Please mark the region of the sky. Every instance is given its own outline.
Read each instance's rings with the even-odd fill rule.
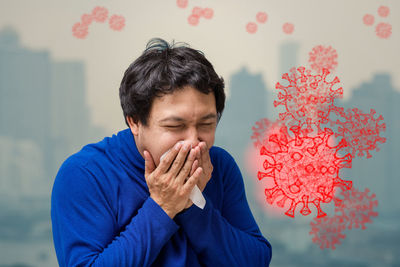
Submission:
[[[201,50],[213,65],[217,73],[225,79],[227,93],[229,97],[229,78],[244,66],[252,73],[261,74],[268,88],[273,89],[281,76],[279,65],[279,46],[283,43],[290,41],[299,43],[298,64],[307,66],[309,52],[317,45],[333,46],[338,52],[338,66],[334,74],[339,77],[344,91],[344,97],[349,97],[352,89],[370,81],[375,73],[391,73],[394,87],[400,91],[400,58],[399,54],[400,40],[398,29],[400,28],[400,0],[340,0],[336,1],[316,0],[252,0],[248,1],[228,0],[190,0],[186,8],[179,8],[174,0],[84,0],[61,1],[57,0],[16,0],[10,1],[0,0],[0,29],[11,25],[20,35],[21,44],[25,47],[39,51],[48,50],[53,61],[83,61],[86,67],[87,99],[93,123],[112,133],[126,127],[123,118],[118,95],[118,89],[125,70],[143,51],[148,40],[154,37],[159,37],[169,41],[175,40],[188,43],[191,47]],[[125,27],[120,31],[111,30],[107,23],[92,23],[89,28],[89,35],[84,39],[77,39],[72,34],[72,25],[80,21],[82,14],[91,12],[95,6],[107,7],[110,16],[116,14],[125,17]],[[392,27],[392,35],[387,39],[378,38],[375,34],[374,26],[365,26],[361,20],[365,14],[373,14],[375,18],[375,25],[381,22],[391,23]],[[201,19],[197,26],[190,25],[186,20],[195,6],[212,8],[214,12],[212,20]],[[256,34],[250,34],[244,29],[247,23],[256,21],[255,15],[260,11],[267,12],[268,18],[265,24],[259,24]],[[295,24],[295,31],[290,35],[283,33],[282,26],[286,21]],[[390,7],[389,17],[383,18],[377,15],[377,8],[382,5]]]

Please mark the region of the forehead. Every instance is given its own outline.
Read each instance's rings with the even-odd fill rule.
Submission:
[[[159,122],[169,117],[180,118],[183,120],[198,120],[203,118],[207,115],[213,114],[216,115],[216,105],[214,93],[212,92],[205,94],[190,86],[186,86],[169,94],[154,99],[150,113],[149,119],[153,122]]]

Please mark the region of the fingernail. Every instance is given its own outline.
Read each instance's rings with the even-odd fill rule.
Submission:
[[[175,146],[175,149],[178,150],[181,148],[183,141],[179,141]]]
[[[188,143],[185,143],[183,147],[184,152],[185,151],[188,151],[189,147],[190,146],[192,146]]]

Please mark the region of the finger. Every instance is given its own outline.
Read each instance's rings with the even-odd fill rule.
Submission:
[[[160,163],[157,169],[161,172],[159,173],[166,173],[170,167],[172,163],[181,149],[183,143],[181,142],[177,142],[174,147],[174,148],[169,150],[165,156],[160,160]]]
[[[171,177],[176,177],[184,164],[187,156],[188,154],[191,150],[190,148],[191,146],[188,142],[184,142],[186,143],[183,143],[181,148],[173,162],[168,172],[173,176]]]
[[[189,176],[191,169],[192,166],[194,162],[196,155],[195,149],[191,149],[191,150],[187,159],[184,164],[179,173],[176,177],[176,182],[181,185],[181,184],[185,183],[184,182]]]
[[[209,157],[209,155],[207,145],[205,142],[201,142],[200,144],[201,154],[202,163],[204,163],[208,161]]]
[[[198,166],[199,168],[199,162],[197,158],[193,163],[192,167],[191,168],[190,176],[192,176],[194,172],[197,168]]]
[[[144,153],[145,165],[145,177],[147,177],[154,171],[156,167],[153,159],[151,155],[148,151],[144,150],[143,155]]]
[[[190,176],[188,180],[186,182],[183,187],[184,192],[188,194],[193,190],[193,188],[198,182],[200,178],[203,171],[202,167],[198,167],[195,172],[194,172],[192,176]]]

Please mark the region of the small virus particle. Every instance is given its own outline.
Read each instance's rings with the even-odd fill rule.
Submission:
[[[264,12],[258,12],[256,16],[256,21],[259,23],[265,23],[267,20],[267,14]]]
[[[193,26],[194,26],[198,25],[199,21],[199,16],[192,14],[188,17],[188,23]]]
[[[320,218],[314,218],[310,223],[311,231],[308,233],[313,236],[312,241],[320,247],[321,249],[330,248],[335,251],[337,245],[341,244],[340,240],[346,238],[346,236],[343,232],[345,227],[343,220],[340,216],[336,216],[330,217],[331,216],[327,216]]]
[[[176,3],[179,8],[186,8],[188,5],[188,0],[177,0]]]
[[[380,6],[378,9],[378,15],[381,17],[387,17],[389,15],[390,11],[389,7],[385,6]]]
[[[93,20],[93,18],[92,14],[83,14],[81,17],[81,21],[83,25],[87,25],[87,26],[91,24]]]
[[[385,23],[379,23],[376,27],[375,29],[376,33],[377,36],[383,39],[386,39],[390,37],[392,33],[392,28],[391,24]]]
[[[93,18],[96,22],[100,22],[101,23],[105,22],[108,16],[108,10],[104,7],[97,6],[92,10],[92,14]]]
[[[378,202],[379,201],[375,200],[376,194],[369,195],[370,191],[367,187],[364,192],[360,191],[355,188],[350,188],[352,189],[341,192],[341,197],[334,197],[335,209],[335,214],[341,217],[345,224],[348,229],[357,228],[361,227],[363,230],[366,229],[365,223],[372,223],[371,217],[378,217],[378,212],[374,211],[374,208],[378,206]]]
[[[79,23],[75,23],[72,28],[73,36],[77,37],[75,38],[84,39],[88,34],[88,25],[84,25],[84,24],[77,22]]]
[[[287,139],[284,132],[282,134],[281,131],[283,125],[283,121],[278,120],[274,122],[271,121],[267,118],[263,118],[258,121],[254,124],[256,125],[252,127],[253,135],[250,137],[252,138],[254,147],[259,149],[263,146],[265,146],[268,151],[274,151],[272,152],[278,151],[274,148],[278,148],[274,142],[268,142],[269,140],[269,136],[274,135],[272,134],[277,135],[278,139],[284,138]]]
[[[370,26],[374,24],[374,20],[375,20],[373,15],[369,14],[365,14],[367,15],[364,15],[363,19],[363,23],[368,26]]]
[[[329,47],[325,47],[321,45],[317,45],[319,46],[314,47],[310,53],[309,54],[309,61],[311,69],[317,72],[318,73],[322,72],[323,69],[326,69],[330,71],[330,72],[334,71],[337,66],[337,60],[338,56],[336,50],[330,46]]]
[[[284,121],[289,121],[289,126],[295,125],[299,126],[303,129],[304,125],[311,133],[313,124],[320,131],[320,124],[325,124],[329,122],[329,116],[332,111],[336,110],[334,103],[334,98],[341,98],[343,94],[343,88],[333,89],[340,81],[337,76],[331,81],[327,81],[327,76],[330,72],[326,69],[323,69],[322,72],[314,75],[304,67],[300,67],[296,69],[292,68],[289,73],[282,74],[282,79],[287,80],[289,83],[286,87],[277,82],[275,89],[284,91],[278,93],[278,99],[281,101],[274,101],[274,106],[283,105],[287,111],[279,114],[279,118]]]
[[[198,17],[201,17],[203,12],[203,9],[200,7],[197,6],[193,8],[192,11],[192,15],[194,15]]]
[[[109,20],[109,24],[111,29],[118,31],[120,31],[124,28],[125,24],[125,18],[122,16],[116,15],[112,15]]]
[[[386,138],[380,136],[380,133],[386,131],[386,123],[379,123],[384,120],[382,114],[377,118],[375,118],[376,111],[372,108],[369,113],[364,113],[359,109],[355,108],[346,110],[348,112],[344,112],[343,108],[338,108],[335,113],[339,115],[340,119],[335,122],[331,122],[331,126],[337,125],[338,127],[337,133],[335,133],[335,137],[340,137],[345,140],[348,145],[345,149],[346,153],[350,153],[353,158],[356,156],[362,157],[366,155],[367,159],[373,157],[369,152],[374,150],[379,151],[378,143],[386,143]]]
[[[246,31],[251,34],[254,34],[257,30],[257,24],[253,22],[249,22],[246,26]]]
[[[294,24],[290,23],[286,23],[284,24],[283,24],[282,28],[284,33],[288,34],[292,34],[294,31]]]
[[[339,186],[344,190],[351,188],[353,182],[342,180],[339,176],[340,169],[345,168],[350,168],[352,159],[350,154],[343,157],[339,157],[337,151],[346,145],[344,140],[335,147],[329,146],[329,139],[333,134],[332,130],[326,128],[313,137],[302,135],[298,127],[293,126],[290,130],[294,133],[295,137],[290,137],[288,132],[286,126],[282,126],[280,136],[273,134],[269,137],[269,142],[274,142],[280,149],[274,152],[267,150],[266,146],[262,146],[260,150],[260,155],[265,156],[265,160],[263,164],[264,171],[259,171],[257,175],[259,181],[267,177],[274,179],[275,187],[265,189],[266,201],[272,205],[279,198],[281,199],[276,202],[279,207],[283,208],[286,201],[290,200],[290,208],[284,213],[288,216],[293,217],[297,206],[300,204],[303,208],[299,211],[303,215],[307,215],[311,213],[308,205],[312,203],[317,209],[317,218],[326,216],[320,206],[320,202],[329,203],[333,198],[334,188]]]
[[[213,17],[214,13],[213,9],[209,8],[204,8],[202,11],[202,16],[206,19],[211,19]]]

